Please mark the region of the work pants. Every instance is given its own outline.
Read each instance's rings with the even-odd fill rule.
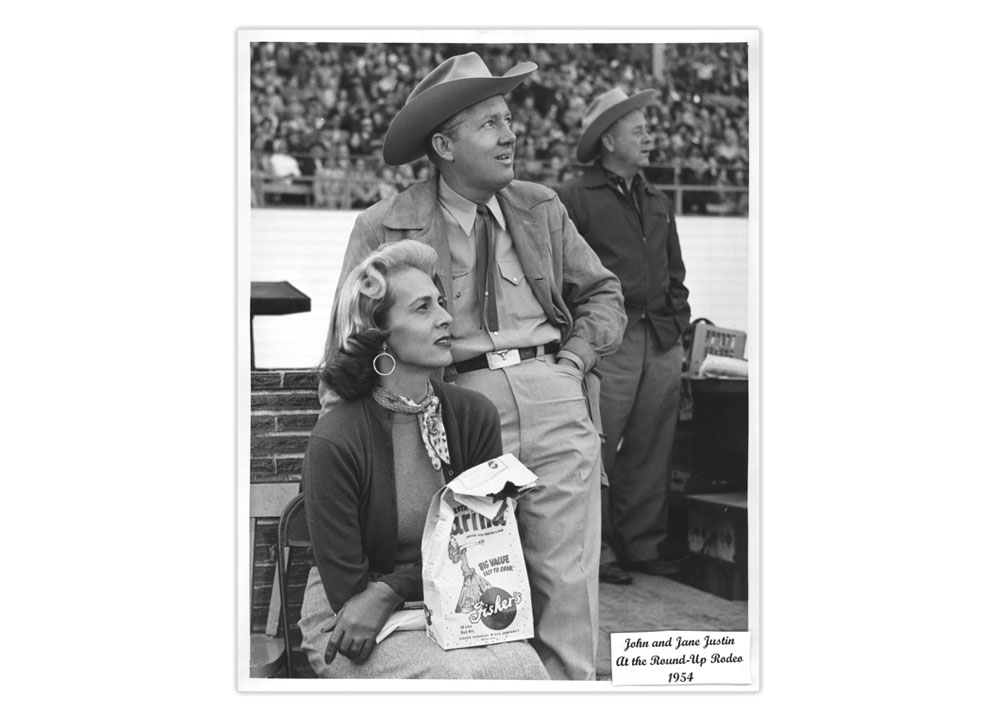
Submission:
[[[639,322],[628,329],[617,352],[602,359],[600,369],[602,375],[600,408],[605,439],[602,454],[609,485],[602,529],[601,564],[614,561],[635,562],[657,559],[667,536],[667,510],[670,464],[679,409],[683,350],[680,341],[667,350],[661,350],[648,322]]]

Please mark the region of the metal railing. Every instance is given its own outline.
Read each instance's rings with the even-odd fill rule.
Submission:
[[[369,176],[362,178],[349,174],[344,178],[332,178],[320,176],[303,176],[291,178],[277,178],[258,173],[251,173],[252,207],[307,207],[321,209],[364,209],[383,197],[379,190],[381,180]],[[747,216],[749,207],[749,187],[744,185],[712,184],[714,185],[652,182],[653,185],[672,198],[676,212],[680,214]],[[416,180],[407,179],[390,182],[391,194],[403,191]],[[519,179],[527,179],[551,186],[558,185],[551,178],[525,177],[519,175]]]

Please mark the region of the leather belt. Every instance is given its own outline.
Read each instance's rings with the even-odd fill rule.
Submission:
[[[558,342],[552,342],[542,346],[536,346],[490,352],[453,364],[452,368],[459,374],[487,368],[497,369],[518,364],[522,361],[558,352],[560,346]]]

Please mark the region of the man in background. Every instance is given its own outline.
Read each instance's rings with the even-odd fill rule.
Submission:
[[[630,96],[618,87],[599,95],[585,112],[576,153],[579,163],[592,163],[581,177],[570,180],[558,192],[577,228],[605,265],[621,280],[628,320],[625,335],[618,351],[602,360],[601,416],[605,439],[602,454],[609,485],[602,495],[603,514],[600,580],[620,584],[633,582],[627,570],[663,576],[673,575],[677,568],[663,557],[667,534],[668,475],[680,401],[682,350],[681,336],[691,320],[685,273],[671,200],[642,177],[654,144],[643,110],[656,93],[649,89]]]

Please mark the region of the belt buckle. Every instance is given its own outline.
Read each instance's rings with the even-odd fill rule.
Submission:
[[[494,370],[519,364],[521,362],[520,351],[516,348],[513,349],[494,351],[486,353],[487,362],[490,369]]]

